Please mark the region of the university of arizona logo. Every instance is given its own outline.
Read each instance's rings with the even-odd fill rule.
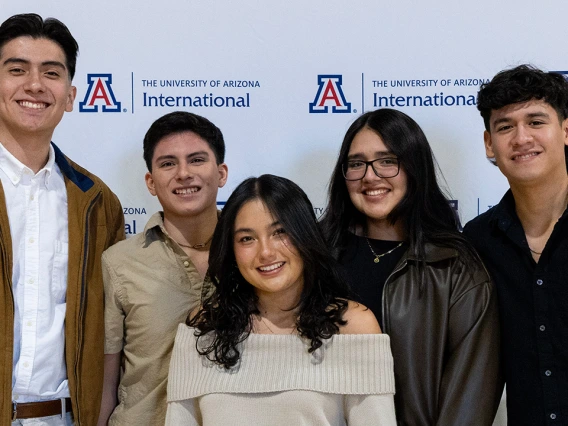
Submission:
[[[121,112],[121,103],[116,100],[111,84],[112,84],[112,74],[88,74],[87,76],[88,88],[84,100],[79,103],[79,112],[99,112],[99,105],[102,106],[102,112]]]
[[[351,113],[351,103],[346,101],[342,87],[342,75],[318,75],[318,90],[313,102],[309,104],[309,109],[310,113],[326,113],[330,112],[329,108],[331,105],[331,113]]]

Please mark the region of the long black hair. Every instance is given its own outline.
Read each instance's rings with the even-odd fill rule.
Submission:
[[[459,218],[438,184],[436,173],[438,168],[426,137],[419,125],[409,116],[397,110],[385,108],[365,113],[355,120],[346,132],[329,185],[328,204],[322,217],[321,224],[327,239],[337,257],[341,257],[350,231],[354,232],[360,226],[366,234],[366,216],[356,209],[350,198],[342,171],[342,165],[346,161],[354,137],[363,129],[369,129],[379,136],[390,151],[398,157],[401,169],[406,173],[407,179],[406,193],[400,202],[390,213],[387,218],[391,224],[401,223],[413,254],[419,260],[424,261],[424,244],[428,242],[436,245],[453,248],[467,261],[478,257],[467,241],[461,236]]]
[[[211,244],[208,274],[216,287],[214,293],[205,300],[200,311],[186,323],[196,329],[198,352],[212,361],[229,369],[238,362],[240,355],[237,345],[249,336],[252,326],[252,314],[259,314],[254,287],[242,277],[236,263],[234,251],[234,228],[237,215],[245,203],[260,199],[283,228],[302,260],[304,267],[303,273],[304,285],[297,307],[298,311],[296,327],[300,336],[310,340],[309,353],[322,346],[322,339],[326,339],[339,332],[339,326],[347,323],[342,319],[347,307],[348,288],[337,269],[337,265],[331,254],[321,231],[309,199],[299,186],[288,179],[267,174],[259,177],[246,179],[232,193],[222,211]]]

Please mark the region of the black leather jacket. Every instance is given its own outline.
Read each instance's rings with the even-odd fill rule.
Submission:
[[[423,285],[420,285],[420,273],[417,260],[410,255],[411,249],[405,253],[385,283],[382,300],[383,318],[383,332],[389,334],[394,360],[396,390],[395,401],[398,425],[475,426],[491,425],[497,410],[503,387],[500,364],[500,336],[496,294],[487,272],[481,263],[477,269],[467,268],[460,262],[456,251],[427,244]]]

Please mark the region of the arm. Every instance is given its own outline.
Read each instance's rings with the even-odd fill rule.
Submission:
[[[109,354],[105,355],[104,364],[104,374],[103,393],[101,403],[101,408],[98,421],[97,426],[106,426],[111,415],[118,403],[117,392],[119,382],[121,359],[121,352],[114,354]]]
[[[103,390],[101,405],[97,426],[106,426],[111,415],[118,403],[117,393],[120,379],[120,371],[122,356],[124,328],[124,313],[122,309],[121,304],[116,294],[116,288],[118,284],[118,280],[105,251],[102,256],[102,263],[105,303],[104,321],[105,323],[105,346]]]
[[[202,421],[200,417],[198,403],[196,399],[190,399],[188,400],[176,401],[168,402],[167,407],[165,426],[198,426],[202,424]]]
[[[108,243],[107,248],[111,246],[120,241],[125,239],[125,225],[123,211],[121,204],[115,194],[111,192],[111,201],[110,205],[111,213],[110,217],[111,217],[110,225],[108,229],[109,235],[109,239]]]
[[[481,263],[476,271],[467,271],[465,267],[455,272],[454,289],[463,288],[467,289],[464,293],[456,295],[456,300],[452,300],[449,315],[449,326],[446,352],[447,356],[440,387],[440,408],[437,426],[461,425],[490,426],[493,421],[503,389],[500,361],[500,328],[495,288]]]
[[[393,394],[375,394],[371,395],[346,395],[344,401],[346,422],[348,426],[397,426],[396,420]]]

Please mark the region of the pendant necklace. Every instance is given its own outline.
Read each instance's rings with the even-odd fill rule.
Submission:
[[[365,238],[370,249],[372,253],[375,257],[373,261],[374,263],[378,263],[380,262],[380,258],[391,253],[398,248],[402,246],[404,242],[401,242],[396,246],[390,250],[384,253],[380,254],[375,253],[375,252],[372,247],[368,238],[366,236]]]

